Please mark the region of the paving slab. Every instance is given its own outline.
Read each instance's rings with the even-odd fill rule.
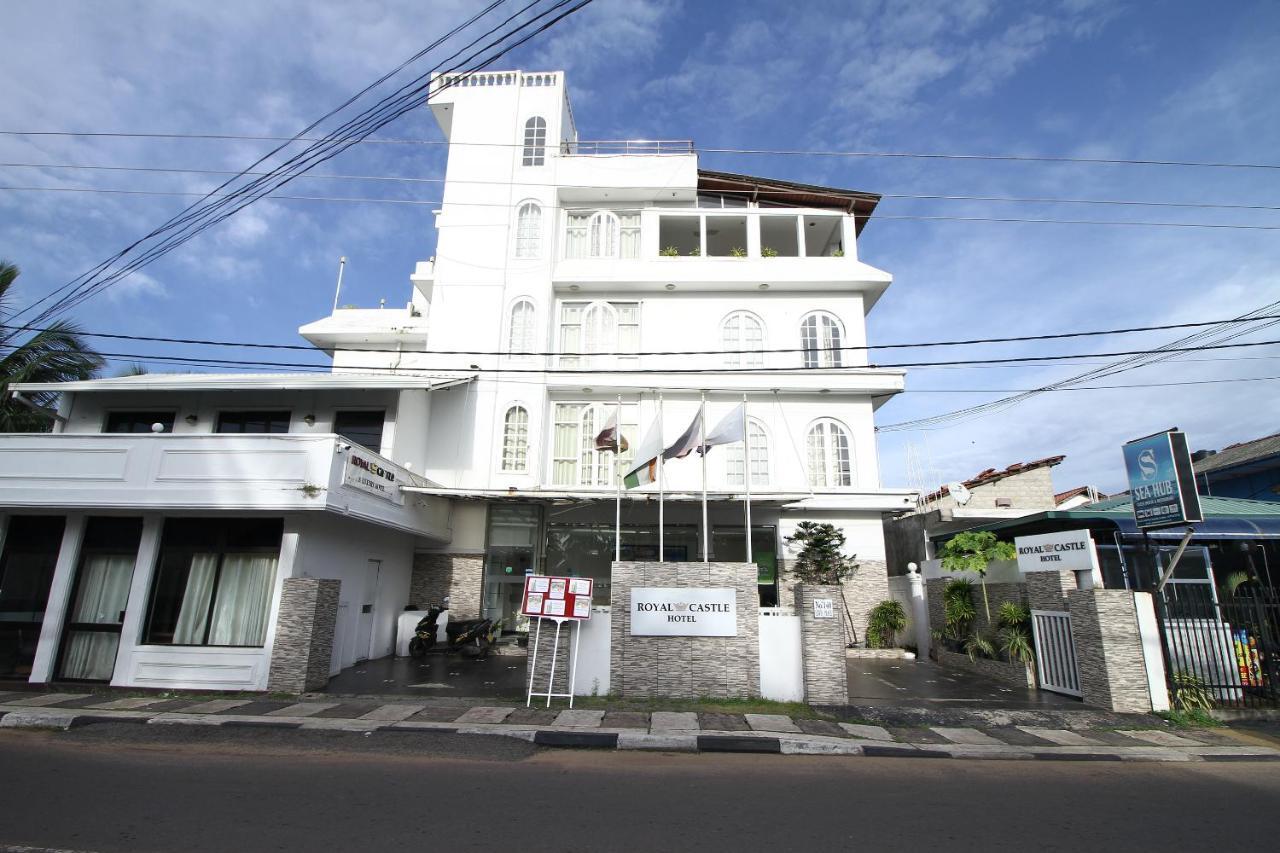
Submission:
[[[698,712],[699,725],[702,730],[713,731],[749,731],[750,727],[743,714]]]
[[[146,707],[164,701],[156,697],[129,697],[89,705],[86,707],[98,710],[132,710]]]
[[[456,718],[456,722],[467,725],[482,724],[495,724],[502,723],[512,714],[515,709],[508,707],[478,706],[469,709]]]
[[[894,742],[895,738],[887,729],[875,725],[859,724],[840,722],[839,727],[850,736],[860,739],[887,742]]]
[[[407,719],[407,721],[424,722],[452,722],[458,718],[465,708],[460,707],[438,706],[427,706]]]
[[[425,706],[414,704],[386,704],[368,711],[360,716],[360,719],[375,721],[398,722],[411,718],[423,711]]]
[[[1194,747],[1205,746],[1202,742],[1161,730],[1118,730],[1116,733],[1160,746],[1185,747]]]
[[[235,714],[242,716],[262,716],[276,710],[288,707],[294,703],[282,701],[251,700],[247,704],[243,704],[235,708]],[[227,713],[225,712],[215,712],[218,713]]]
[[[377,701],[343,701],[312,715],[312,719],[359,719],[365,714],[381,706],[386,703]]]
[[[1081,735],[1077,732],[1065,729],[1057,729],[1028,726],[1016,726],[1017,729],[1052,743],[1064,746],[1095,746],[1100,745],[1101,741]]]
[[[340,703],[303,702],[291,705],[267,712],[266,716],[293,717],[309,717],[324,711],[337,707]]]
[[[601,726],[605,712],[601,710],[577,709],[568,709],[560,712],[554,720],[553,725],[560,727],[591,728],[597,728]]]
[[[827,720],[797,718],[792,721],[806,734],[847,739],[849,734],[835,722]]]
[[[622,711],[609,711],[605,713],[602,725],[607,728],[622,729],[635,729],[648,730],[650,724],[648,712]]]
[[[41,693],[10,701],[5,704],[23,707],[45,707],[68,701],[83,699],[92,695],[80,693]]]
[[[801,733],[801,729],[793,722],[789,716],[773,714],[744,714],[747,723],[753,731]]]
[[[963,727],[931,727],[932,730],[953,743],[970,746],[1008,746],[1001,741],[975,728]]]
[[[651,713],[650,726],[652,732],[687,731],[699,731],[698,715],[694,712],[680,712],[656,711]]]
[[[928,745],[939,744],[950,744],[950,740],[928,728],[922,727],[891,727],[887,728],[894,738],[901,743],[908,743]]]
[[[188,705],[177,710],[184,713],[205,714],[218,714],[250,704],[249,700],[209,700]]]
[[[544,708],[518,708],[507,718],[506,723],[512,725],[540,726],[553,724],[559,712]]]

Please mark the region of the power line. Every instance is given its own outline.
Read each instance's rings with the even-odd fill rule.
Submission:
[[[1043,197],[1020,197],[931,193],[877,193],[881,199],[1046,204],[1102,205],[1200,209],[1280,211],[1279,205],[1217,203],[1213,202],[1174,202],[1141,200]],[[149,173],[153,174],[244,175],[265,176],[271,173],[261,172],[164,167],[150,167],[41,163],[0,163],[0,168],[18,168]],[[419,184],[483,185],[519,187],[547,187],[547,183],[472,179],[449,179],[386,175],[308,174],[298,176],[302,179],[383,182]],[[757,189],[752,194],[762,196],[793,194],[793,190],[777,189]],[[596,189],[589,185],[555,184],[556,189]],[[610,191],[650,190],[654,187],[635,187],[612,186]],[[40,189],[30,188],[0,187],[0,189]],[[827,195],[815,191],[812,195]],[[360,199],[367,202],[375,199]]]
[[[767,156],[797,156],[1015,162],[1036,162],[1070,164],[1180,167],[1200,168],[1280,170],[1280,164],[1222,161],[1171,160],[1151,158],[1112,158],[1047,155],[983,154],[968,153],[856,150],[778,149],[692,146],[689,153]],[[99,132],[0,130],[0,136],[40,136],[106,138],[183,139],[234,141],[293,141],[310,142],[323,141],[317,138],[227,134]],[[399,144],[437,146],[506,147],[522,147],[521,143],[475,142],[398,138],[375,138],[362,141],[377,144]]]
[[[1190,228],[1238,230],[1280,230],[1280,226],[1221,223],[1171,222],[1116,220],[1089,220],[1011,217],[981,217],[973,216],[876,214],[875,220],[936,221],[1116,226]],[[239,194],[209,194],[197,192],[130,190],[107,188],[0,186],[0,191],[72,192],[77,193],[173,197],[234,198]],[[312,196],[291,196],[265,193],[258,197],[274,200],[288,200],[348,203],[376,203],[441,207],[445,205],[444,201]],[[448,202],[449,206],[511,208],[507,204],[472,202]],[[854,218],[872,219],[874,215],[855,213]]]
[[[508,357],[614,357],[781,354],[928,348],[1028,342],[1119,335],[1216,326],[1237,321],[1233,319],[1219,320],[1030,335],[862,345],[846,345],[830,347],[811,347],[618,352],[549,351],[517,352],[497,350],[420,350],[408,351],[415,355],[454,355]],[[114,333],[80,331],[80,335],[105,339],[174,344],[315,352],[323,350],[310,345],[217,340],[213,339],[181,338]],[[45,332],[49,328],[31,325],[0,324],[0,328],[18,332]],[[360,353],[403,355],[406,350],[358,348]],[[1280,320],[1280,313],[1250,317],[1249,322]]]

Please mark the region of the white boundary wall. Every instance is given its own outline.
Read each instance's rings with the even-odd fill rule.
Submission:
[[[778,701],[803,701],[804,695],[801,631],[801,620],[790,607],[760,608],[759,619],[760,690],[763,698]]]

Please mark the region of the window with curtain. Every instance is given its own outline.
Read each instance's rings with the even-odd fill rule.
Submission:
[[[724,357],[724,365],[728,368],[756,368],[764,366],[764,331],[763,324],[757,316],[747,311],[737,311],[728,315],[722,323],[722,349],[727,351],[736,350],[741,352],[725,352]]]
[[[763,426],[757,419],[748,418],[747,427],[750,446],[751,468],[751,486],[767,486],[769,482],[768,438]],[[745,450],[743,443],[737,442],[726,446],[726,464],[727,482],[729,486],[745,486],[744,466]]]
[[[635,302],[602,302],[563,302],[560,311],[560,352],[572,354],[559,356],[559,366],[569,368],[608,369],[618,367],[635,367],[639,361],[638,357],[627,353],[638,353],[640,344],[640,305]]]
[[[852,485],[852,471],[850,442],[847,429],[841,424],[831,419],[823,419],[812,425],[807,435],[807,457],[809,482],[812,487],[847,487]]]
[[[259,647],[264,644],[271,600],[273,595],[283,526],[281,519],[196,519],[166,519],[162,540],[160,561],[153,586],[145,642],[155,644]]]
[[[52,580],[63,537],[65,522],[64,516],[40,516],[12,515],[8,520],[0,555],[0,676],[16,676],[25,679],[30,673],[38,643]]]
[[[522,166],[543,166],[545,161],[545,150],[547,131],[547,126],[544,118],[536,116],[528,119],[525,124]]]
[[[527,468],[529,425],[528,411],[522,406],[517,405],[509,408],[504,418],[501,470],[509,472],[525,472]]]
[[[58,677],[70,680],[109,681],[112,677],[142,529],[142,520],[138,518],[94,517],[87,521],[70,607],[67,612],[64,638],[60,651]]]
[[[578,211],[568,211],[566,219],[565,257],[569,259],[600,258],[616,258],[629,259],[638,258],[640,253],[641,221],[640,211]]]
[[[516,246],[516,258],[538,258],[541,250],[541,235],[542,213],[540,206],[534,202],[525,202],[519,206],[517,213]]]
[[[535,352],[535,309],[531,300],[525,299],[520,299],[513,304],[511,309],[508,334],[508,353],[513,354],[529,354]]]
[[[616,404],[558,403],[555,408],[552,469],[554,485],[607,487],[616,485],[620,469],[615,471],[615,453],[595,449],[595,439],[616,414]],[[638,405],[624,403],[621,408],[621,432],[629,447],[618,456],[616,464],[624,468],[633,458],[635,445],[639,439],[636,425],[638,414]]]
[[[802,323],[802,345],[805,368],[841,367],[843,362],[842,355],[843,337],[842,328],[837,318],[827,312],[816,312],[805,317]]]

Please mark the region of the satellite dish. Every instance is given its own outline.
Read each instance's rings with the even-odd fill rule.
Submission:
[[[955,499],[957,506],[964,506],[972,499],[972,493],[961,482],[951,482],[946,484],[949,494]]]

